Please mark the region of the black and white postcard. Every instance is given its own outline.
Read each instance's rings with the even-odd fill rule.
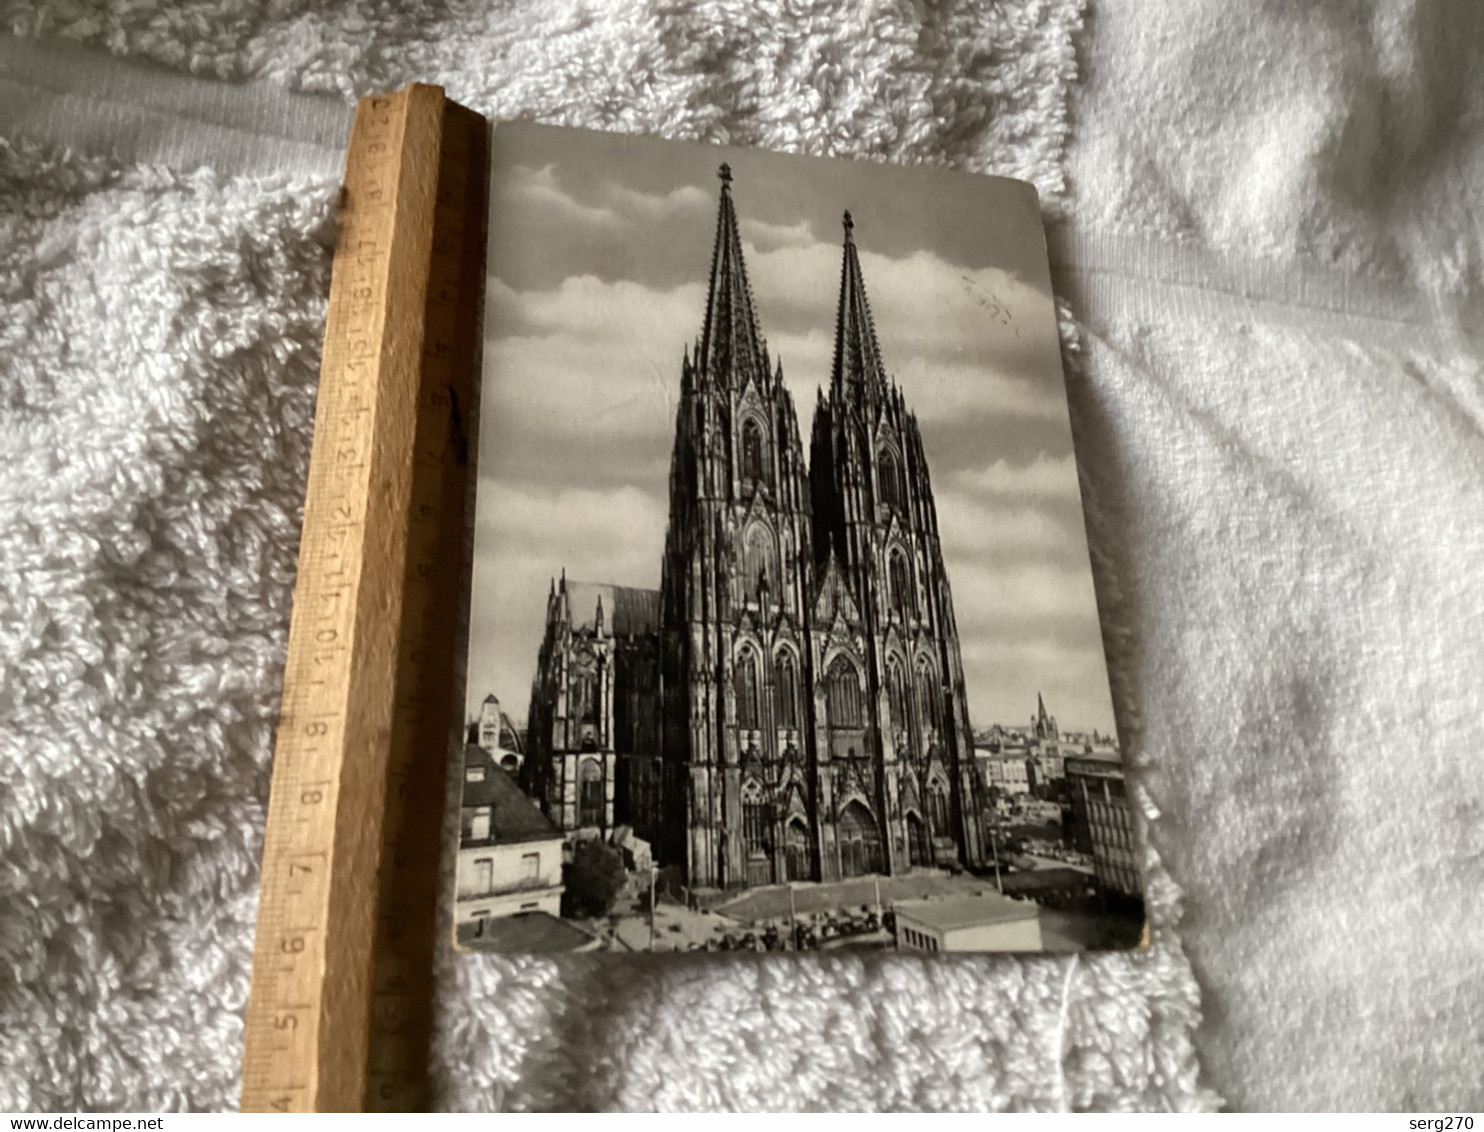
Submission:
[[[1012,180],[503,123],[495,127],[456,919],[460,946],[501,951],[1057,951],[1138,946],[1144,916],[1132,805],[1125,789],[1081,509],[1041,216],[1033,187]]]

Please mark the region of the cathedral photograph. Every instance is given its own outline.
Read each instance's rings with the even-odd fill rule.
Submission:
[[[494,135],[456,918],[459,946],[496,951],[1055,951],[1140,946],[1143,909],[1132,800],[1126,793],[1089,561],[1039,203],[1030,184],[999,178],[501,123]]]

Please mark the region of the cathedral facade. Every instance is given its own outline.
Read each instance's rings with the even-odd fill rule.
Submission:
[[[546,622],[528,714],[528,752],[520,771],[519,785],[563,831],[608,832],[627,819],[635,804],[647,808],[630,780],[632,766],[659,750],[658,594],[651,590],[573,582],[553,579],[547,601]]]
[[[901,872],[916,866],[984,863],[988,848],[952,600],[941,552],[929,472],[915,417],[884,368],[847,212],[832,374],[816,405],[807,463],[795,406],[762,335],[744,264],[729,170],[724,166],[706,310],[700,336],[682,357],[660,591],[622,590],[634,615],[620,632],[591,597],[617,599],[617,587],[553,587],[533,695],[525,786],[567,830],[628,824],[651,842],[661,863],[679,865],[692,889],[722,889]]]

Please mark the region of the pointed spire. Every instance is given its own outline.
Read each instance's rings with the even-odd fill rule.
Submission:
[[[736,214],[731,195],[731,170],[726,163],[717,172],[722,183],[705,321],[695,362],[704,380],[723,381],[734,371],[742,378],[755,367],[765,364],[765,347],[759,329],[744,263]],[[767,377],[765,368],[759,376]]]
[[[875,330],[869,307],[853,233],[854,225],[850,212],[846,211],[843,218],[844,246],[831,391],[832,399],[847,395],[858,404],[864,394],[874,396],[885,389],[886,381]]]
[[[571,621],[571,605],[567,590],[565,572],[565,568],[563,568],[560,575],[560,579],[557,586],[557,595],[555,601],[554,614],[556,622],[564,626],[569,626]]]
[[[604,614],[602,597],[600,593],[597,598],[597,602],[595,618],[595,624],[596,634],[601,638],[604,634]]]

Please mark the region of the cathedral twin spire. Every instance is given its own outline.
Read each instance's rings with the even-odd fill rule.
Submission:
[[[730,383],[734,377],[741,383],[749,373],[769,377],[766,344],[762,336],[743,257],[737,216],[731,193],[732,173],[725,162],[718,168],[721,190],[705,318],[693,365],[698,374],[714,383]],[[837,403],[853,403],[885,393],[887,380],[853,235],[854,222],[849,211],[843,214],[844,246],[831,382],[831,399]]]
[[[696,367],[704,378],[714,383],[730,384],[734,375],[739,385],[751,374],[768,377],[766,347],[760,331],[742,252],[738,222],[730,191],[731,173],[728,164],[721,164],[718,173],[722,186],[705,321],[695,360]]]
[[[863,394],[873,396],[885,392],[886,380],[879,346],[866,294],[857,251],[853,237],[854,224],[850,212],[846,211],[843,218],[844,232],[844,247],[830,398],[837,403],[846,403],[845,393],[851,394],[847,401],[859,403]]]

